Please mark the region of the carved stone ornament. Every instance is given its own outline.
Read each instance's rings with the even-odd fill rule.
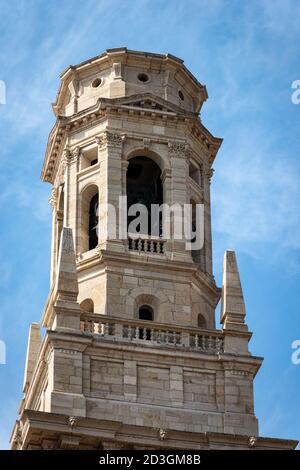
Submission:
[[[172,155],[181,157],[185,158],[189,158],[191,155],[191,149],[189,145],[185,143],[175,142],[168,142],[169,153]]]
[[[214,173],[214,169],[212,168],[210,168],[205,171],[205,175],[209,183],[211,183],[211,179]]]
[[[181,156],[179,155],[185,156],[186,154],[187,146],[185,143],[173,142],[168,142],[168,146],[169,150],[170,153],[175,155],[177,156]]]
[[[158,435],[159,433],[159,438],[161,441],[166,439],[167,435],[167,431],[161,428],[160,430],[159,428]]]
[[[73,160],[77,160],[81,152],[81,150],[79,146],[76,146],[72,151],[72,160],[75,159]]]
[[[56,209],[57,205],[58,195],[58,189],[54,187],[53,186],[51,193],[51,195],[49,199],[49,202],[52,208],[52,210]]]
[[[104,133],[97,137],[96,138],[96,142],[100,149],[105,147],[107,146],[114,147],[118,147],[122,146],[123,140],[122,136],[116,133],[106,132],[104,132]]]
[[[253,436],[251,436],[250,438],[249,436],[248,442],[248,446],[251,448],[255,447],[257,442],[257,438]]]
[[[68,420],[68,423],[72,429],[77,423],[77,418],[74,416],[70,416]]]
[[[64,178],[65,171],[67,166],[70,161],[71,153],[69,149],[67,148],[65,149],[64,150],[62,156],[60,170],[60,180],[61,180],[65,179]],[[64,181],[60,181],[62,182]]]

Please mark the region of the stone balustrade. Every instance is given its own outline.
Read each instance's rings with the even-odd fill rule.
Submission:
[[[223,352],[223,341],[222,332],[215,330],[204,330],[197,328],[188,328],[168,325],[155,322],[136,320],[129,320],[97,314],[83,313],[81,317],[81,329],[84,334],[90,335],[94,335],[100,338],[136,343],[146,343],[150,345],[161,346],[168,346],[177,348],[188,349],[208,354],[215,354]]]
[[[141,253],[152,254],[158,254],[162,255],[165,254],[165,241],[160,239],[144,238],[138,238],[134,239],[129,237],[128,240],[128,246],[129,250]]]

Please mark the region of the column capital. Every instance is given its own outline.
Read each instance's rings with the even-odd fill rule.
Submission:
[[[169,141],[168,140],[168,145],[169,153],[175,156],[186,156],[187,150],[188,152],[189,146],[185,143],[187,142]]]
[[[51,195],[49,199],[49,202],[51,206],[53,211],[57,208],[58,196],[58,189],[55,187],[53,187],[51,191]]]
[[[95,138],[96,142],[100,150],[106,147],[113,147],[118,148],[122,147],[123,143],[126,138],[126,136],[124,135],[120,135],[120,134],[107,131],[104,132]]]

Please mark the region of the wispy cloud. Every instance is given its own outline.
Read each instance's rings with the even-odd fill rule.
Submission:
[[[224,150],[217,165],[215,184],[213,188],[214,230],[225,237],[229,246],[233,245],[253,256],[265,256],[266,245],[272,246],[275,255],[281,250],[300,250],[300,234],[299,230],[300,222],[299,210],[300,196],[299,169],[289,162],[288,155],[280,153],[276,148],[278,142],[263,132],[252,127],[247,129],[239,128],[235,136],[228,142],[224,144]]]

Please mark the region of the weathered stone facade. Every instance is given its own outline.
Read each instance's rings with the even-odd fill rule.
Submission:
[[[50,134],[41,178],[53,185],[51,201],[53,212],[51,286],[41,323],[47,330],[42,341],[37,323],[31,326],[24,379],[24,395],[20,408],[20,416],[12,435],[12,449],[33,449],[68,448],[72,449],[171,448],[183,449],[272,448],[295,448],[296,442],[259,437],[253,402],[253,380],[263,360],[249,353],[248,345],[251,335],[245,322],[245,307],[234,251],[225,252],[222,291],[215,284],[212,267],[210,188],[213,161],[222,141],[212,136],[202,123],[198,114],[207,96],[206,88],[200,84],[176,57],[114,49],[75,67],[70,67],[61,75],[61,85],[54,107],[57,121]],[[101,233],[96,247],[89,249],[89,204],[94,195],[99,194],[99,202],[118,206],[120,195],[126,195],[126,172],[131,159],[137,156],[146,157],[156,162],[161,171],[164,203],[185,205],[191,202],[204,204],[204,245],[195,258],[186,248],[185,240],[146,238],[133,243],[126,238],[109,239],[112,221],[107,210],[100,212]],[[144,305],[151,306],[154,316],[151,323],[139,318],[139,309]],[[221,330],[215,327],[215,309],[222,296]],[[117,213],[116,225],[119,232],[121,225]]]

